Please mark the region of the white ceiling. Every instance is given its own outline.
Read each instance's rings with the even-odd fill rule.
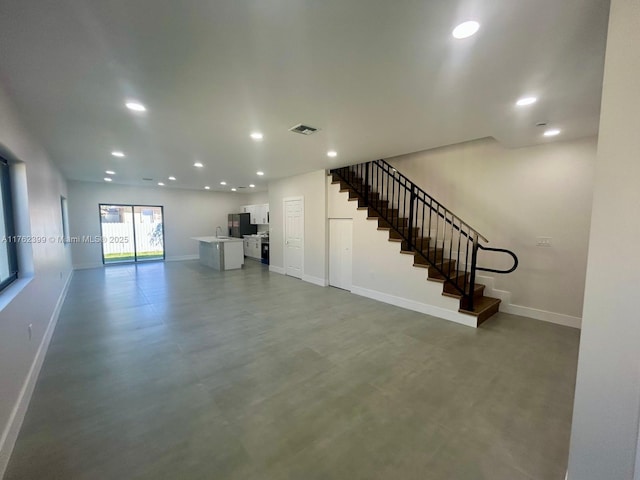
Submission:
[[[0,81],[8,91],[24,121],[69,179],[103,181],[105,169],[115,170],[114,182],[142,185],[146,176],[174,187],[223,189],[255,183],[260,191],[269,180],[334,166],[355,163],[491,136],[510,148],[547,142],[536,123],[544,122],[563,130],[554,140],[580,137],[597,133],[609,2],[599,0],[89,0],[0,0]],[[454,25],[472,18],[482,23],[477,36],[457,41],[450,35]],[[308,138],[287,131],[299,122],[322,129]],[[138,99],[149,108],[145,115],[133,114],[123,106],[126,99]],[[525,93],[540,97],[536,105],[517,109],[513,103]],[[263,142],[252,141],[248,134],[255,129],[264,133]],[[109,154],[114,149],[125,151],[127,158],[118,160]],[[335,160],[325,156],[328,149],[339,151]],[[206,164],[204,169],[193,168],[195,160]],[[265,170],[265,177],[257,177],[255,171]],[[177,182],[165,180],[175,174]]]

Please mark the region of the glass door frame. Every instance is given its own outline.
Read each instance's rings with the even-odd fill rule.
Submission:
[[[107,265],[131,263],[135,263],[159,261],[165,261],[166,257],[165,238],[165,232],[164,225],[165,221],[164,212],[164,207],[160,205],[130,204],[110,203],[98,203],[98,214],[100,226],[100,236],[101,240],[104,240],[102,216],[101,208],[110,206],[117,207],[127,207],[131,209],[132,218],[133,220],[132,225],[133,239],[132,237],[133,251],[133,260],[127,260],[111,262],[105,262],[104,241],[100,242],[101,246],[102,261],[103,265]],[[135,207],[160,208],[162,219],[162,257],[143,260],[139,260],[136,242],[135,213]]]

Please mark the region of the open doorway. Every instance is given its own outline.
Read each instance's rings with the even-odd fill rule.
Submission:
[[[164,260],[165,256],[164,245],[164,233],[163,206],[100,204],[99,207],[101,227],[102,257],[104,264],[158,260]]]

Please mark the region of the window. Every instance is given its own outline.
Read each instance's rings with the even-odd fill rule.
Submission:
[[[70,235],[68,217],[68,206],[67,199],[63,196],[61,196],[61,213],[63,233],[63,240],[65,244],[68,244],[70,240]]]
[[[11,190],[10,170],[8,163],[4,158],[0,157],[0,291],[17,279],[18,273],[16,245],[17,241],[15,234],[13,216],[13,206]]]
[[[134,262],[156,260],[164,260],[164,237],[163,206],[153,206],[106,204],[99,204],[103,258],[103,264],[122,262]]]

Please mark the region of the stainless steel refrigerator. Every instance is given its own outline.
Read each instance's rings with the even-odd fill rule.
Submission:
[[[257,225],[250,223],[250,213],[238,213],[236,214],[228,214],[228,222],[229,236],[232,237],[243,238],[243,235],[249,235],[257,233]]]

